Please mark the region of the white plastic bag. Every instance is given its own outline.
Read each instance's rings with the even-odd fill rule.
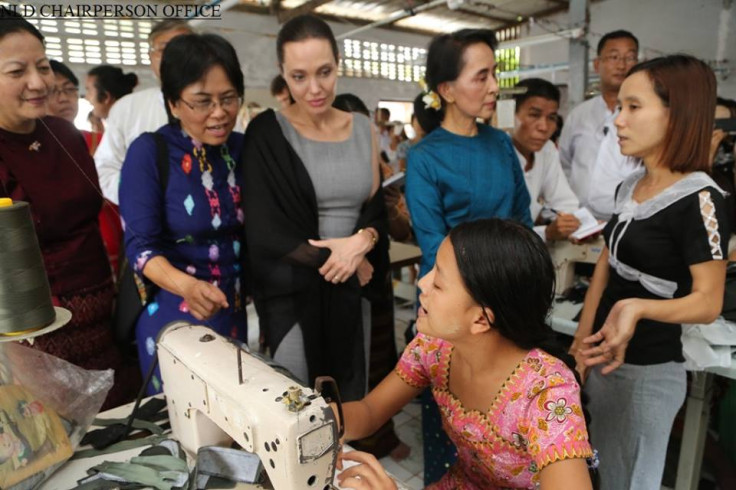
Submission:
[[[36,488],[71,456],[97,414],[113,384],[113,370],[93,371],[83,369],[56,357],[14,342],[0,344],[0,488],[11,490],[26,490]]]

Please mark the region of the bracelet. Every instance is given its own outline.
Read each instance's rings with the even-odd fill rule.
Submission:
[[[371,246],[373,247],[375,246],[377,242],[377,238],[375,234],[371,231],[367,229],[363,228],[362,228],[357,231],[358,235],[359,234],[365,233],[369,235],[371,242]]]

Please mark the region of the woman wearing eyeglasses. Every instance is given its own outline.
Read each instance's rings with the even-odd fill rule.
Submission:
[[[125,231],[126,256],[140,280],[151,282],[159,288],[137,321],[136,336],[142,373],[146,373],[155,356],[155,343],[159,330],[171,321],[184,320],[206,324],[222,335],[245,339],[246,317],[242,298],[243,276],[240,258],[243,213],[240,207],[241,174],[239,164],[243,135],[233,131],[244,91],[243,76],[236,53],[227,41],[215,34],[178,36],[167,44],[161,64],[162,90],[170,123],[153,133],[145,133],[132,143],[122,167],[120,190],[120,209]],[[147,389],[149,394],[161,391],[160,375],[156,372]],[[165,155],[158,149],[157,137],[165,142]],[[160,167],[159,160],[166,156],[166,166]],[[158,168],[166,168],[169,175],[162,175]]]

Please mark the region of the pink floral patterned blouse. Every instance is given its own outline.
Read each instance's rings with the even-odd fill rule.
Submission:
[[[505,382],[487,413],[465,409],[448,388],[451,357],[453,346],[447,341],[420,334],[406,348],[396,368],[396,373],[410,386],[421,388],[430,386],[441,411],[444,429],[457,447],[458,460],[441,480],[428,488],[436,490],[454,489],[469,490],[531,489],[537,487],[541,469],[549,464],[563,459],[584,458],[592,456],[580,400],[580,388],[571,372],[563,362],[539,349],[531,350]]]

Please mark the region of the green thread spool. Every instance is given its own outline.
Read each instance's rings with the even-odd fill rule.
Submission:
[[[20,201],[13,202],[8,199],[0,199],[0,338],[7,339],[47,327],[56,320],[56,313],[52,304],[50,288],[28,203]]]

